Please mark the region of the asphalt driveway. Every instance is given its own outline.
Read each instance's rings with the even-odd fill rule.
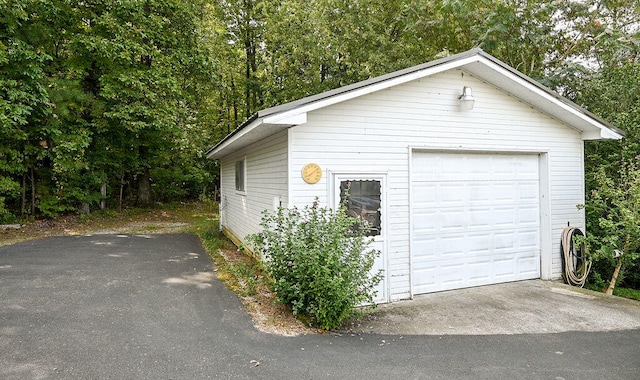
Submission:
[[[212,274],[213,265],[194,235],[104,235],[50,238],[0,248],[0,379],[203,379],[212,378],[317,379],[322,378],[365,379],[488,379],[505,378],[528,379],[637,379],[640,372],[640,330],[623,328],[612,331],[573,331],[547,334],[483,335],[328,334],[288,338],[261,333],[254,328],[236,296],[227,290]],[[440,320],[405,317],[404,323],[439,324]]]

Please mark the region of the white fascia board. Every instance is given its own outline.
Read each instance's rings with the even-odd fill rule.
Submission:
[[[608,128],[602,128],[600,137],[603,139],[614,139],[619,140],[624,138],[624,136]]]
[[[581,136],[583,141],[586,140],[598,140],[602,139],[601,133],[598,132],[600,131],[591,131],[587,132],[582,132]]]
[[[254,130],[258,127],[263,124],[263,119],[257,119],[253,121],[253,122],[239,130],[236,134],[233,135],[221,144],[207,154],[207,158],[211,159],[215,157],[218,153],[225,149],[236,141],[249,133]]]
[[[263,120],[264,124],[283,125],[291,126],[295,125],[299,125],[303,124],[307,122],[307,112],[301,112],[297,109],[293,109],[297,112],[286,112],[273,115],[264,118]]]
[[[265,137],[265,134],[277,133],[278,130],[306,123],[307,117],[307,113],[299,113],[294,115],[288,114],[278,114],[256,119],[248,125],[244,126],[218,146],[207,154],[207,158],[217,158],[220,153],[228,149],[234,150],[240,147],[247,145]]]
[[[623,137],[607,128],[604,128],[598,131],[586,131],[582,133],[582,140],[605,140],[603,139],[610,140],[618,140]]]

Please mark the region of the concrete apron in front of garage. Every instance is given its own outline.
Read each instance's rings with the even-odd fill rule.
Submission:
[[[569,286],[559,282],[536,280],[530,280],[434,293],[415,296],[414,300],[400,301],[389,304],[380,305],[368,315],[352,323],[351,332],[362,333],[413,335],[481,335],[504,334],[529,334],[552,333],[570,331],[608,331],[640,328],[640,302]]]

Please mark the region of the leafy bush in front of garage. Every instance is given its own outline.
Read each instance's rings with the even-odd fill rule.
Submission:
[[[344,207],[334,210],[319,206],[317,198],[313,205],[302,208],[280,208],[275,212],[264,212],[261,223],[263,230],[247,238],[256,253],[260,254],[266,262],[267,270],[278,301],[290,307],[295,315],[308,317],[312,325],[324,329],[331,329],[340,326],[344,320],[357,314],[358,306],[373,303],[374,289],[382,277],[381,273],[372,274],[371,269],[380,252],[368,247],[372,240],[366,237],[367,232],[366,221],[347,216]]]
[[[640,258],[640,201],[640,156],[636,156],[629,160],[622,160],[617,170],[614,174],[602,168],[593,174],[592,189],[587,195],[586,203],[584,207],[586,211],[588,234],[583,240],[586,244],[591,258],[595,263],[592,279],[602,279],[602,274],[611,278],[605,292],[612,295],[616,285],[624,279],[626,270],[636,264]]]

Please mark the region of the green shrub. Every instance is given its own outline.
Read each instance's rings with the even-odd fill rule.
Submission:
[[[618,282],[622,283],[625,271],[633,265],[640,257],[640,195],[640,155],[628,161],[621,161],[618,171],[613,173],[602,168],[595,173],[593,179],[593,188],[587,195],[585,209],[588,222],[587,236],[581,240],[586,243],[589,252],[590,258],[599,264],[595,269],[602,275],[607,268],[599,268],[601,264],[610,264],[608,271],[612,272],[606,293],[611,295]]]
[[[0,224],[5,224],[14,223],[16,219],[16,218],[6,207],[5,209],[4,200],[6,198],[0,197]]]
[[[319,207],[317,200],[312,206],[307,206],[300,210],[296,208],[290,209],[279,208],[275,213],[265,212],[260,225],[264,230],[247,238],[255,251],[265,259],[268,272],[272,280],[272,288],[276,293],[277,300],[291,307],[294,314],[308,317],[315,326],[325,329],[338,327],[346,319],[356,314],[360,304],[373,304],[374,289],[381,279],[381,273],[372,274],[371,269],[380,252],[367,248],[372,240],[366,237],[367,231],[365,221],[347,216],[343,207],[336,211],[323,207]]]

